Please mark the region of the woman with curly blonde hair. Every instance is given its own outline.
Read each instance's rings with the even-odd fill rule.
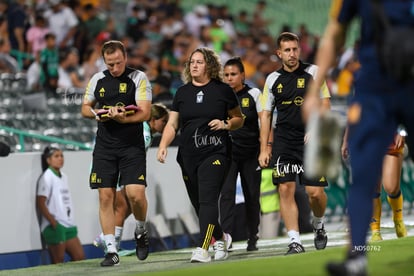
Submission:
[[[186,64],[183,74],[184,85],[177,90],[170,113],[169,120],[164,130],[160,143],[157,155],[158,162],[164,163],[167,156],[167,148],[171,143],[180,128],[181,132],[179,139],[179,147],[177,159],[181,167],[188,195],[199,219],[201,241],[191,257],[191,262],[211,262],[211,257],[208,252],[211,240],[214,236],[214,260],[225,260],[228,256],[228,237],[223,232],[218,221],[219,214],[218,209],[218,202],[221,189],[228,171],[230,161],[231,143],[228,132],[242,127],[243,123],[243,118],[237,98],[231,87],[222,81],[222,66],[216,53],[209,48],[197,48],[191,54]]]
[[[190,56],[192,56],[196,53],[202,54],[206,64],[206,76],[211,79],[220,80],[218,81],[223,81],[223,74],[222,67],[219,56],[212,50],[208,48],[198,48],[194,50]],[[191,73],[191,68],[190,64],[191,60],[190,58],[185,64],[185,68],[182,74],[182,79],[185,84],[189,83],[189,82],[193,81],[193,77]]]

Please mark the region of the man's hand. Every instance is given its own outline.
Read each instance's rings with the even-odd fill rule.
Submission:
[[[120,123],[122,123],[125,119],[126,117],[125,108],[121,106],[113,106],[115,107],[111,107],[108,111],[108,118],[110,118]]]
[[[263,168],[265,168],[269,166],[270,156],[269,151],[263,151],[265,152],[260,152],[258,159],[259,163],[259,165]]]

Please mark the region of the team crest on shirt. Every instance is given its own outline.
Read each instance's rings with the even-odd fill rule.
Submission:
[[[203,102],[203,98],[204,94],[202,91],[200,91],[197,93],[196,102],[197,103],[201,103]]]
[[[242,99],[241,103],[242,107],[249,107],[249,98],[242,98]]]
[[[102,87],[99,91],[99,95],[100,97],[104,97],[105,93],[105,89]]]
[[[126,93],[127,89],[127,84],[125,83],[120,83],[119,86],[119,93]]]
[[[305,88],[305,79],[303,78],[298,78],[297,81],[297,88]]]
[[[282,93],[283,87],[284,86],[280,83],[279,83],[276,88],[277,88],[277,93]]]

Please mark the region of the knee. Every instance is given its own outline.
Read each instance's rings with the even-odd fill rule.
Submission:
[[[278,192],[280,196],[281,200],[283,197],[283,199],[292,198],[293,200],[295,193],[295,185],[284,184],[280,184],[278,188]]]
[[[137,189],[133,191],[127,191],[127,197],[130,203],[135,205],[136,204],[144,202],[146,202],[146,199],[145,190],[139,189]]]
[[[400,193],[400,188],[398,187],[389,187],[388,189],[384,189],[388,196],[393,197],[394,197],[398,196],[401,192]]]
[[[313,189],[309,191],[307,191],[309,199],[312,201],[316,201],[323,200],[325,197],[326,199],[326,194],[324,190],[322,189]]]
[[[101,205],[105,206],[109,205],[113,205],[114,203],[114,191],[111,190],[113,189],[108,189],[104,188],[106,189],[100,189],[99,194],[99,200]]]

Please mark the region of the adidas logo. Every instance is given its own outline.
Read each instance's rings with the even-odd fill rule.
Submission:
[[[221,162],[218,160],[214,160],[216,161],[212,162],[213,165],[221,165]]]
[[[141,180],[145,180],[145,179],[144,175],[142,175],[137,179]]]
[[[119,261],[119,259],[118,254],[117,256],[116,254],[112,256],[112,261],[115,263],[113,264],[117,264]]]

